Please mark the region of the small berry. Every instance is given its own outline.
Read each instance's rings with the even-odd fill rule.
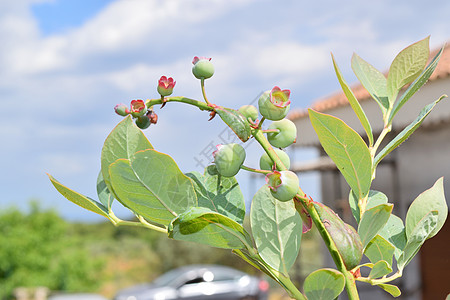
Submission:
[[[229,177],[235,176],[239,172],[240,168],[243,163],[245,159],[246,155],[244,148],[238,144],[233,143],[224,145],[221,144],[216,146],[217,150],[213,152],[214,162],[218,171],[222,176]]]
[[[274,163],[266,152],[264,152],[264,153],[260,158],[260,169],[265,170],[272,170],[273,168]],[[278,149],[275,148],[274,150],[282,162],[284,166],[288,169],[290,168],[290,159],[286,152],[282,150]],[[277,166],[278,171],[279,170],[279,166]]]
[[[244,105],[238,110],[245,118],[247,121],[249,117],[252,121],[253,121],[257,120],[259,115],[258,116],[258,111],[256,107],[252,105]]]
[[[145,115],[138,117],[135,121],[136,125],[141,129],[145,129],[149,127],[151,123],[151,122],[148,116],[146,115]]]
[[[297,129],[294,123],[286,118],[281,120],[272,122],[268,128],[269,129],[276,129],[280,132],[271,132],[267,133],[267,137],[269,142],[272,146],[280,148],[284,148],[289,146],[294,143],[297,137]]]
[[[290,94],[290,90],[282,90],[276,86],[271,91],[267,91],[263,93],[260,97],[258,101],[259,110],[262,116],[263,116],[267,119],[275,121],[283,119],[287,114],[289,110],[290,106],[290,99],[289,101]]]
[[[201,57],[199,57],[195,56],[192,62],[194,65],[192,68],[192,72],[197,79],[207,79],[213,76],[214,72],[214,65],[210,62],[211,58]]]
[[[266,175],[266,181],[269,186],[272,195],[277,199],[284,202],[293,199],[297,193],[299,189],[299,180],[297,176],[294,172],[290,171],[275,171]]]

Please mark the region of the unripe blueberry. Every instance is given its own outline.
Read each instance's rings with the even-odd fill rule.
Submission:
[[[277,199],[281,201],[288,201],[294,198],[297,193],[299,189],[299,180],[297,176],[294,172],[290,171],[275,171],[266,175],[266,181],[269,186],[272,195]]]
[[[264,153],[260,158],[260,169],[265,170],[272,170],[273,168],[274,163],[266,152],[264,152]],[[275,148],[274,150],[286,168],[289,169],[290,167],[290,159],[286,152],[282,150],[278,149]],[[280,170],[278,165],[276,169]]]
[[[278,129],[280,132],[268,132],[267,137],[269,142],[272,146],[280,148],[284,148],[289,146],[296,141],[297,133],[297,129],[294,123],[286,118],[281,120],[272,122],[268,128],[269,129]]]
[[[119,115],[122,116],[126,116],[131,113],[126,105],[121,103],[122,104],[117,104],[114,108],[115,112]]]
[[[207,79],[213,76],[214,72],[214,67],[212,63],[210,62],[211,58],[201,57],[199,57],[195,56],[192,62],[194,65],[192,68],[192,72],[194,76],[198,79]]]
[[[257,120],[259,115],[258,116],[258,111],[256,107],[252,105],[244,105],[238,110],[245,118],[247,121],[249,117],[252,121],[253,121]]]
[[[151,122],[148,116],[146,115],[145,115],[138,117],[135,121],[136,125],[141,129],[145,129],[149,127],[151,123]]]
[[[287,114],[289,110],[290,106],[290,99],[289,101],[290,91],[288,90],[282,90],[276,86],[271,91],[267,91],[263,93],[260,97],[258,101],[259,111],[264,118],[275,121],[283,119]]]
[[[239,172],[240,168],[243,163],[245,159],[246,155],[244,148],[240,144],[230,143],[232,144],[221,145],[217,145],[217,150],[213,152],[214,162],[218,171],[222,176],[229,177],[235,176]]]
[[[131,103],[131,113],[133,117],[138,117],[142,116],[147,112],[147,108],[143,100],[132,100]]]

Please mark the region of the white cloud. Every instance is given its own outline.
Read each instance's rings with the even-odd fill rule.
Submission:
[[[286,42],[270,44],[262,48],[254,57],[254,66],[256,71],[262,75],[262,77],[267,77],[273,79],[279,77],[283,78],[288,77],[296,77],[296,80],[301,80],[315,71],[316,72],[321,70],[328,65],[327,61],[329,54],[324,46],[307,46],[294,41],[286,41]]]
[[[86,157],[79,154],[69,153],[65,152],[61,153],[53,152],[49,152],[39,158],[39,167],[45,166],[44,169],[49,171],[52,174],[57,174],[58,177],[62,178],[66,176],[83,175],[83,173],[91,171],[92,165],[86,158]]]

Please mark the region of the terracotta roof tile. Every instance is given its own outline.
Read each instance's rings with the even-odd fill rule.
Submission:
[[[339,91],[325,98],[317,100],[312,104],[311,108],[318,111],[326,111],[338,107],[348,105],[349,103],[346,97],[342,91]],[[444,78],[450,75],[450,45],[444,49],[441,57],[437,67],[432,75],[431,75],[429,80],[431,81],[435,80],[439,78]],[[360,102],[365,100],[372,99],[370,95],[364,88],[361,84],[357,84],[351,87],[351,88],[355,96]],[[288,118],[292,120],[304,118],[308,115],[307,110],[302,108],[300,109],[296,109],[289,113]],[[430,52],[430,60],[437,54],[440,48]],[[386,71],[385,75],[388,73]]]

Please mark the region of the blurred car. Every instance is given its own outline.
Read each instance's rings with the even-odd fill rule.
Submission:
[[[61,294],[53,295],[48,298],[48,300],[107,300],[107,298],[97,294],[79,293],[75,293],[73,294]]]
[[[113,300],[155,300],[192,299],[239,300],[267,300],[269,285],[267,281],[228,267],[213,265],[191,265],[169,271],[153,281],[152,283],[139,285],[119,291]]]

